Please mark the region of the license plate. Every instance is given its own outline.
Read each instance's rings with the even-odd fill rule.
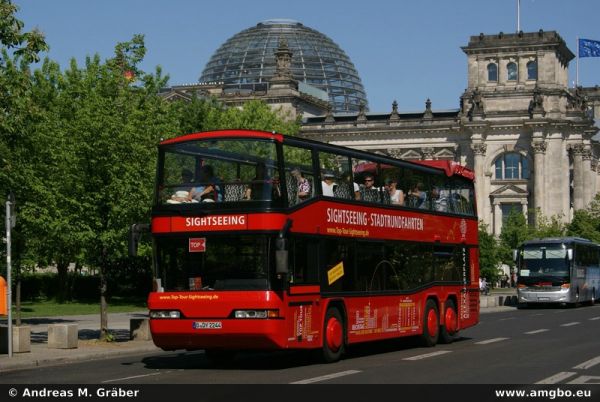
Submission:
[[[222,322],[194,322],[193,324],[193,328],[196,329],[221,329],[222,327]]]
[[[538,297],[538,300],[541,301],[548,301],[551,299],[548,297]]]

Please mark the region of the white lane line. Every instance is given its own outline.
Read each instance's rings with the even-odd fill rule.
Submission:
[[[530,335],[534,334],[541,333],[549,331],[549,329],[540,329],[536,330],[527,332],[524,333]]]
[[[317,382],[324,381],[349,375],[350,375],[362,372],[359,370],[349,370],[347,371],[339,372],[312,378],[298,381],[290,383],[291,384],[308,384]]]
[[[162,374],[160,372],[156,372],[156,373],[141,375],[126,377],[115,379],[113,379],[102,381],[102,383],[108,383],[113,382],[140,378],[158,375]]]
[[[577,325],[581,323],[579,322],[569,322],[571,323],[567,323],[560,325],[563,327],[567,327]]]
[[[554,384],[571,377],[577,374],[574,372],[561,372],[552,376],[537,382],[534,384]]]
[[[569,382],[566,384],[600,384],[600,376],[580,376]]]
[[[600,320],[600,316],[596,317],[595,317],[588,319],[592,321],[599,320]]]
[[[450,353],[451,353],[451,351],[443,350],[442,350],[434,352],[406,358],[401,359],[404,360],[414,361],[428,358],[445,354]]]
[[[587,369],[592,367],[600,363],[600,356],[594,358],[584,362],[578,365],[573,367],[573,369]]]
[[[511,317],[507,318],[499,319],[499,321],[513,320],[517,318],[515,317]]]
[[[510,338],[499,337],[501,338],[495,338],[482,341],[478,342],[475,342],[475,344],[482,345],[498,342],[503,341],[508,339]]]

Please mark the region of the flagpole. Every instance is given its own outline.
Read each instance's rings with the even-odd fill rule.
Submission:
[[[517,33],[521,32],[520,31],[520,0],[517,0]]]
[[[575,88],[577,88],[579,85],[579,36],[577,36],[576,39],[576,47],[577,51],[576,52],[576,84]]]

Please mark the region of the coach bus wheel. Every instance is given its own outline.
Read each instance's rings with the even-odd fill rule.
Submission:
[[[340,313],[337,308],[331,308],[327,310],[325,318],[323,332],[323,359],[328,363],[338,361],[344,352],[345,347],[344,342],[344,324]]]
[[[458,332],[458,316],[454,301],[449,299],[445,302],[444,315],[444,325],[440,327],[440,343],[448,344],[453,342]]]
[[[423,345],[428,347],[435,346],[438,340],[439,336],[439,316],[437,304],[434,300],[430,299],[426,302],[424,313],[423,322],[423,333],[421,336],[421,338]]]

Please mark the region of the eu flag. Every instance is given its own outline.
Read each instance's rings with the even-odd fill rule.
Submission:
[[[600,41],[591,40],[587,39],[579,39],[578,49],[579,57],[600,57]]]

